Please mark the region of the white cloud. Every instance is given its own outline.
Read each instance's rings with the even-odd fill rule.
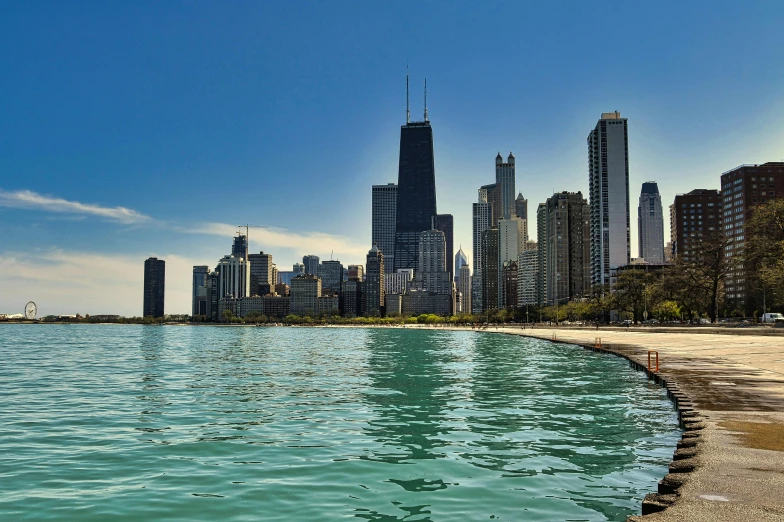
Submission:
[[[36,209],[48,212],[83,215],[90,215],[102,217],[125,224],[134,224],[152,222],[150,217],[128,208],[122,207],[104,207],[99,205],[66,200],[61,198],[46,196],[27,190],[9,192],[0,189],[0,206],[14,208]]]
[[[347,237],[318,232],[296,233],[285,229],[273,227],[252,228],[248,231],[251,242],[251,248],[255,251],[258,246],[264,251],[276,253],[281,249],[286,249],[292,251],[300,257],[305,254],[313,254],[324,256],[333,251],[336,259],[341,259],[345,263],[359,263],[363,262],[371,245],[358,243]],[[233,237],[239,227],[223,223],[205,223],[192,228],[175,227],[177,230],[185,233],[215,235],[227,238]],[[280,270],[290,269],[279,265]]]
[[[59,250],[53,250],[42,253],[0,252],[0,313],[14,313],[22,310],[26,302],[30,300],[37,302],[39,315],[58,314],[119,314],[127,316],[142,316],[143,276],[143,262],[147,255],[119,255]],[[191,303],[192,266],[202,264],[198,261],[169,253],[160,253],[158,257],[166,260],[166,274],[165,307],[166,313],[190,313]]]
[[[199,225],[186,227],[173,222],[161,221],[131,209],[123,207],[106,207],[46,196],[27,190],[10,192],[0,189],[0,207],[33,209],[48,212],[71,214],[71,219],[81,219],[87,215],[103,217],[124,224],[140,224],[159,227],[182,233],[220,236],[227,239],[232,238],[239,227],[223,223],[206,223]],[[314,254],[324,256],[333,251],[336,259],[341,258],[347,262],[359,262],[364,259],[371,245],[357,243],[347,237],[319,232],[296,233],[285,229],[273,227],[251,228],[252,248],[259,246],[262,250],[278,253],[281,249],[290,251],[288,258],[298,259],[304,254]]]

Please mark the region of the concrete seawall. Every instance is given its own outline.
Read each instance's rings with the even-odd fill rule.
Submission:
[[[652,378],[666,386],[679,411],[685,433],[674,454],[669,473],[659,484],[659,492],[646,496],[642,508],[643,516],[630,517],[629,522],[694,521],[784,521],[784,338],[776,335],[728,335],[724,333],[697,333],[661,330],[602,330],[567,328],[522,329],[518,326],[485,331],[519,335],[583,346],[588,349],[616,354],[625,358]],[[658,351],[659,367],[648,370],[648,350]]]

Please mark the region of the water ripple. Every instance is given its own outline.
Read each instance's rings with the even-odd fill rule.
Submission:
[[[0,519],[78,520],[336,520],[351,517],[369,521],[558,520],[622,520],[639,511],[641,500],[664,474],[678,435],[676,414],[664,393],[620,359],[541,341],[501,335],[393,329],[210,328],[74,325],[2,325],[0,337]]]

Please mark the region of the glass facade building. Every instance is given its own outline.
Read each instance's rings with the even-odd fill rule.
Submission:
[[[409,122],[401,128],[395,234],[394,268],[417,268],[418,259],[419,237],[421,233],[434,227],[436,214],[436,201],[433,136],[429,121],[422,122]]]

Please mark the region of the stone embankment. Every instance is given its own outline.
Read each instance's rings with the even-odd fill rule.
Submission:
[[[487,330],[564,342],[623,356],[665,386],[678,409],[684,431],[682,440],[678,443],[667,475],[660,481],[657,493],[650,494],[643,500],[642,515],[630,517],[627,522],[706,521],[784,521],[784,337],[766,331],[762,336],[743,331],[742,335],[732,335],[731,331],[711,333],[661,329],[603,330],[571,328],[548,328],[522,329],[518,327]],[[648,370],[649,351],[658,352],[659,366],[657,371],[654,353]]]

